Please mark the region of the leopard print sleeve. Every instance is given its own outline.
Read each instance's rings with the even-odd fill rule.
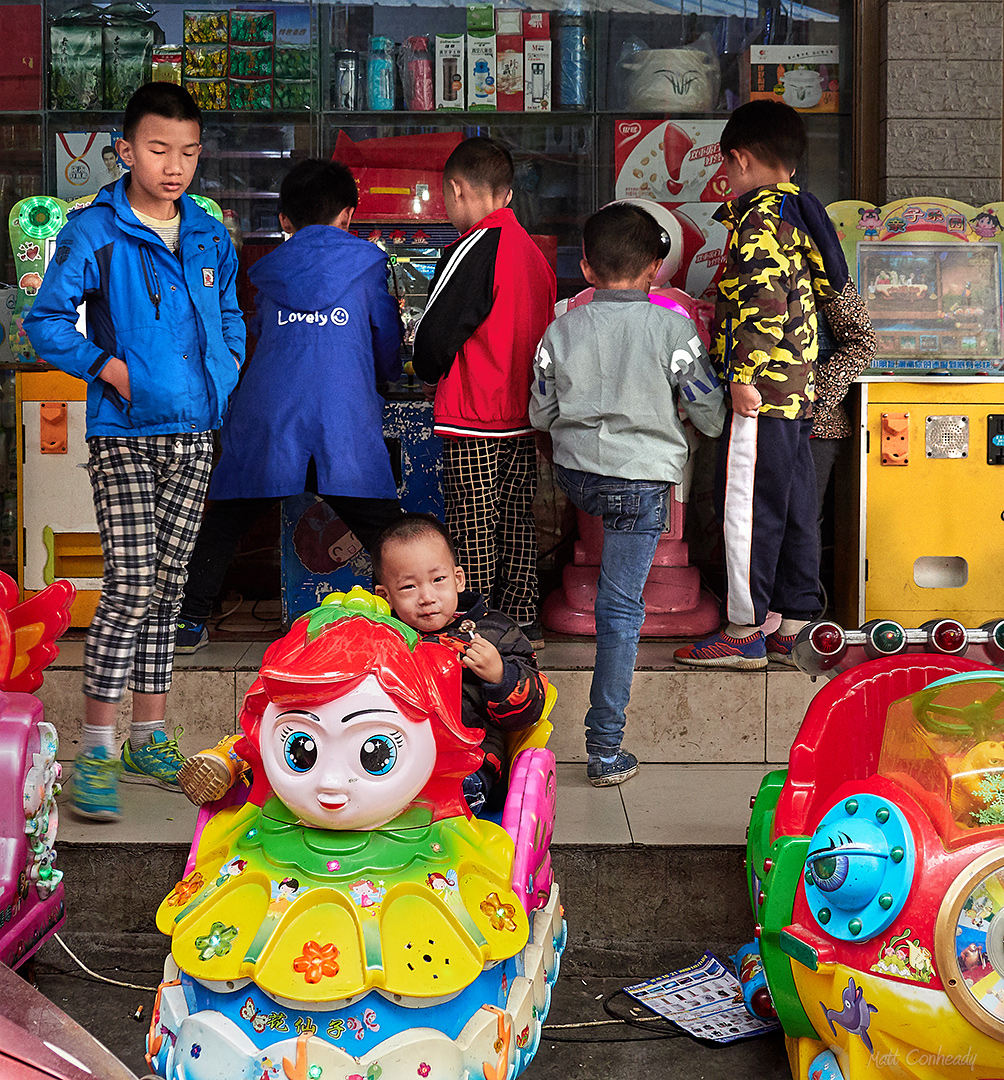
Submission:
[[[875,333],[863,301],[852,279],[848,280],[841,293],[822,308],[837,346],[830,359],[818,363],[815,382],[816,398],[814,409],[812,434],[816,437],[833,438],[851,435],[851,428],[846,413],[841,404],[855,378],[873,361],[876,344]]]

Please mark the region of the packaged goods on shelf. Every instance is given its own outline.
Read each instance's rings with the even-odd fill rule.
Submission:
[[[427,111],[435,108],[435,95],[433,81],[432,61],[428,46],[428,38],[423,36],[408,37],[398,56],[403,87],[405,108],[410,111]]]
[[[486,31],[470,31],[467,36],[467,102],[469,110],[496,110],[496,38],[494,32]]]
[[[276,77],[273,90],[273,108],[282,111],[294,111],[312,108],[312,83],[310,79],[304,80],[282,79]]]
[[[3,7],[5,48],[0,56],[0,99],[8,110],[38,110],[42,104],[42,24],[41,9],[38,4],[10,4]]]
[[[558,16],[557,40],[559,49],[557,86],[559,107],[563,109],[586,109],[590,103],[592,74],[592,45],[589,32],[589,16],[580,8],[573,8]]]
[[[275,10],[250,10],[236,9],[230,11],[229,26],[229,39],[232,44],[272,44],[275,39]]]
[[[102,26],[100,20],[95,17],[60,20],[50,27],[51,70],[50,85],[52,108],[68,110],[86,110],[101,109],[103,102],[103,71]]]
[[[780,100],[801,112],[836,113],[839,109],[839,50],[837,46],[757,46],[751,47],[744,55],[744,76],[741,83],[742,100],[768,99]]]
[[[496,14],[496,109],[503,111],[522,111],[524,102],[524,48],[522,32],[522,13],[518,11],[506,11],[498,10]]]
[[[224,110],[228,108],[228,95],[227,80],[223,78],[190,78],[186,76],[184,80],[184,86],[192,96],[200,108],[206,110]]]
[[[549,14],[538,12],[523,12],[524,59],[524,111],[551,111],[552,105],[552,58],[550,37]]]
[[[436,109],[464,111],[465,106],[464,79],[465,35],[461,34],[436,35],[435,65],[436,73]]]
[[[278,79],[293,80],[310,79],[311,75],[312,55],[312,48],[308,45],[277,45],[274,52],[274,77]]]
[[[467,5],[466,14],[466,25],[468,31],[486,31],[493,32],[495,28],[495,9],[491,3],[474,3]]]
[[[370,39],[370,48],[366,66],[367,108],[376,111],[391,111],[395,108],[396,89],[393,40],[384,36],[375,36]]]
[[[273,80],[269,78],[249,78],[231,77],[228,82],[229,109],[243,111],[254,111],[271,110],[273,106]]]
[[[106,9],[102,16],[105,21],[102,32],[103,57],[104,109],[123,110],[133,93],[151,79],[153,49],[164,42],[164,35],[159,25],[152,21],[149,11],[143,4],[115,5],[115,10]]]
[[[179,45],[163,45],[153,50],[152,63],[152,82],[169,82],[182,85],[183,59],[183,47]]]
[[[614,130],[615,198],[649,198],[662,203],[698,202],[721,203],[729,197],[729,190],[719,146],[724,121],[619,120]]]
[[[183,23],[183,35],[185,43],[219,43],[226,44],[229,40],[229,17],[227,11],[207,10],[192,10],[184,10]]]
[[[221,78],[226,76],[228,72],[229,51],[227,45],[215,44],[190,44],[185,46],[183,73],[185,78]]]
[[[271,77],[273,73],[273,52],[271,44],[247,46],[230,45],[229,74],[232,78],[258,78]]]

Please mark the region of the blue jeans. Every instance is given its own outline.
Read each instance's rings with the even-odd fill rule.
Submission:
[[[665,526],[666,503],[672,484],[600,476],[554,465],[559,486],[578,508],[604,520],[604,541],[595,607],[597,649],[590,695],[590,706],[585,719],[587,753],[609,755],[620,748],[636,659],[639,634],[646,613],[642,591],[651,569],[658,541]]]

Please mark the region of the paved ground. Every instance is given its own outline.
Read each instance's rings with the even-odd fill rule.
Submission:
[[[592,1028],[552,1031],[554,1039],[544,1037],[536,1058],[524,1074],[528,1080],[684,1080],[787,1080],[789,1073],[782,1038],[778,1035],[755,1038],[729,1047],[713,1048],[684,1037],[658,1039],[632,1027],[606,1025]],[[36,968],[36,983],[42,992],[99,1039],[141,1077],[144,1073],[143,1038],[154,994],[94,982],[82,973],[74,974],[68,957],[65,966],[40,962]],[[555,1025],[607,1019],[602,1008],[602,1000],[629,979],[560,977],[548,1021]],[[153,987],[158,973],[105,970],[100,973],[124,981]],[[140,1003],[145,1007],[143,1023],[131,1019]],[[579,1043],[555,1039],[582,1039]],[[696,947],[692,960],[701,953]]]

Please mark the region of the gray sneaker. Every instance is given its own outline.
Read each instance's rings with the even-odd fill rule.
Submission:
[[[615,758],[610,762],[605,762],[597,755],[589,755],[587,766],[587,777],[591,785],[598,787],[617,785],[624,782],[634,776],[639,771],[638,759],[634,755],[619,749]]]
[[[204,623],[198,623],[179,618],[176,629],[175,652],[179,654],[191,654],[208,645],[209,641],[208,631]]]

